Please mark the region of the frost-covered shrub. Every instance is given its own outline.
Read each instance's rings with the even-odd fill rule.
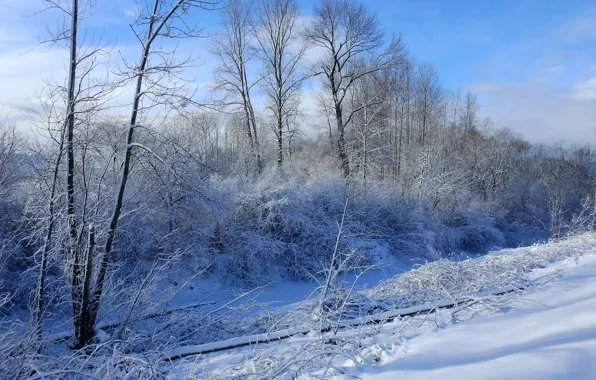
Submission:
[[[278,242],[250,231],[230,236],[219,256],[214,258],[219,273],[224,275],[224,279],[236,283],[254,285],[259,285],[269,281],[269,275],[273,273],[271,265],[275,265],[278,252],[282,248]]]
[[[447,215],[443,215],[442,220],[445,227],[444,231],[449,241],[449,247],[450,251],[462,251],[472,253],[483,253],[496,246],[502,246],[506,244],[505,233],[500,229],[508,226],[502,223],[498,223],[498,219],[488,214],[475,211],[469,211],[465,212],[458,212]]]
[[[296,278],[308,278],[320,272],[327,264],[333,251],[346,199],[349,198],[340,243],[340,250],[359,249],[359,241],[372,240],[384,245],[395,258],[403,260],[435,260],[454,252],[484,253],[493,247],[508,245],[508,237],[515,229],[503,219],[481,212],[469,210],[444,214],[439,218],[433,215],[426,199],[411,199],[403,196],[389,184],[379,183],[365,186],[343,180],[324,180],[310,181],[301,172],[266,172],[258,181],[242,178],[212,179],[213,190],[222,200],[209,227],[208,236],[196,236],[208,250],[213,260],[228,279],[249,283],[262,282],[275,272],[285,272]]]
[[[390,304],[394,307],[407,307],[417,304],[449,299],[462,294],[498,289],[502,287],[511,286],[522,288],[528,286],[529,282],[528,272],[534,269],[543,267],[552,262],[576,257],[587,252],[593,252],[596,248],[596,234],[590,233],[546,245],[536,245],[531,247],[520,249],[500,255],[488,255],[475,259],[470,259],[459,262],[444,259],[427,263],[384,282],[371,291],[367,292],[367,296],[385,304]]]
[[[340,196],[346,189],[341,185],[325,184],[314,187],[299,183],[294,179],[283,180],[270,175],[255,184],[243,183],[227,183],[227,189],[233,188],[234,206],[215,224],[210,242],[212,249],[223,265],[224,271],[235,280],[251,282],[263,277],[275,267],[287,272],[299,278],[318,272],[322,267],[333,250],[343,207],[343,201]]]
[[[432,237],[428,232],[428,218],[425,214],[425,210],[415,201],[401,197],[386,188],[380,186],[366,188],[362,195],[355,197],[349,224],[354,232],[384,241],[388,244],[392,254],[404,258],[410,258],[414,256],[424,256],[428,253],[427,246],[431,243]]]
[[[10,300],[0,307],[0,315],[10,307],[15,310],[27,308],[35,274],[31,270],[35,265],[33,254],[35,251],[36,246],[29,238],[30,231],[19,221],[22,208],[20,203],[5,204],[0,199],[0,282],[3,282],[4,291],[11,294]]]
[[[487,250],[496,245],[503,245],[504,239],[502,232],[492,226],[479,224],[480,225],[474,225],[466,226],[461,228],[461,238],[459,246],[463,251],[472,252],[482,252]]]

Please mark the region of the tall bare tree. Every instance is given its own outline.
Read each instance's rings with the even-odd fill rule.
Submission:
[[[264,82],[263,87],[268,99],[268,109],[272,112],[275,122],[274,131],[276,135],[278,148],[277,157],[278,166],[282,167],[284,152],[284,125],[288,124],[288,118],[297,113],[292,108],[299,106],[297,99],[304,76],[300,74],[300,63],[304,54],[305,48],[298,39],[298,24],[299,12],[296,0],[260,0],[258,10],[258,21],[256,25],[256,35],[260,47],[259,52],[264,65]]]
[[[390,84],[388,80],[380,75],[371,75],[358,82],[354,89],[351,101],[351,108],[360,110],[354,116],[355,123],[354,130],[358,145],[360,149],[360,161],[358,166],[362,175],[363,183],[366,185],[371,173],[371,169],[374,164],[374,153],[384,148],[386,144],[385,139],[378,139],[385,131],[385,124],[388,108],[387,101]]]
[[[80,226],[85,225],[85,219],[80,224],[76,195],[76,146],[75,129],[78,124],[93,117],[104,108],[113,89],[106,76],[98,75],[97,69],[103,65],[101,57],[107,57],[109,53],[108,45],[97,39],[84,28],[81,38],[79,34],[83,21],[92,14],[93,3],[89,1],[71,0],[44,0],[45,6],[44,10],[59,10],[63,17],[55,31],[49,30],[49,38],[40,42],[45,44],[63,46],[68,52],[68,66],[66,84],[48,82],[49,92],[42,97],[46,103],[42,108],[50,124],[54,123],[59,126],[58,137],[52,136],[52,140],[58,144],[58,153],[52,171],[51,179],[48,184],[49,198],[47,223],[44,242],[41,254],[40,273],[38,279],[35,308],[37,333],[41,333],[41,324],[44,306],[45,272],[56,226],[59,179],[61,175],[61,163],[64,156],[66,157],[65,183],[66,187],[66,216],[68,236],[66,240],[67,270],[69,275],[75,330],[75,336],[80,333],[79,318],[84,297],[83,290],[86,276],[91,279],[84,270],[84,262],[91,257],[85,257]],[[65,107],[56,105],[61,101],[65,102]]]
[[[432,132],[433,124],[438,109],[443,99],[443,90],[439,83],[439,78],[435,69],[429,64],[422,63],[418,65],[416,75],[416,81],[414,87],[414,106],[417,114],[418,128],[418,141],[421,146],[425,146],[428,142],[430,136]]]
[[[87,345],[94,336],[94,326],[96,322],[108,268],[114,248],[119,221],[122,213],[127,183],[130,175],[134,148],[147,148],[135,141],[135,130],[140,126],[139,121],[143,113],[155,105],[165,105],[173,107],[181,107],[189,101],[187,95],[178,93],[183,89],[180,84],[179,72],[188,66],[188,61],[175,61],[173,51],[166,51],[163,44],[167,39],[197,37],[201,31],[187,25],[182,18],[192,9],[212,9],[219,4],[219,0],[151,0],[144,6],[139,7],[140,11],[132,28],[141,46],[141,54],[138,64],[132,66],[128,65],[124,74],[134,82],[134,92],[131,113],[126,135],[126,141],[120,179],[111,215],[105,235],[105,245],[100,252],[98,274],[94,276],[92,263],[96,245],[95,232],[92,224],[89,229],[87,257],[85,261],[85,272],[83,284],[81,307],[78,319],[75,323],[80,331],[75,338],[75,345],[79,347]],[[95,284],[91,283],[91,278],[95,278]]]
[[[349,156],[346,148],[345,129],[357,110],[353,110],[346,114],[344,105],[344,101],[354,83],[363,77],[376,72],[396,67],[402,62],[405,52],[405,48],[401,38],[393,36],[388,46],[385,47],[384,32],[380,29],[378,19],[362,5],[350,0],[323,0],[320,4],[316,5],[313,12],[314,20],[312,24],[306,28],[305,35],[308,42],[312,45],[323,49],[325,55],[316,63],[313,74],[325,76],[325,84],[332,96],[337,126],[337,138],[338,154],[344,176],[349,178],[350,174]]]
[[[460,117],[460,123],[464,133],[469,133],[478,127],[478,119],[477,114],[479,106],[478,104],[477,97],[474,93],[467,92],[465,98],[463,106],[463,113]]]
[[[395,90],[395,127],[394,159],[395,165],[395,179],[401,176],[402,171],[404,144],[407,148],[410,144],[411,130],[411,94],[413,79],[413,64],[407,59],[402,69],[397,74]]]
[[[253,155],[256,160],[258,173],[262,172],[262,162],[255,114],[251,98],[251,92],[260,79],[252,80],[248,74],[248,66],[254,57],[255,51],[251,45],[254,36],[252,32],[253,12],[251,2],[244,0],[231,0],[228,5],[222,12],[221,20],[225,31],[213,39],[210,52],[218,60],[218,66],[215,72],[215,89],[223,92],[225,96],[223,102],[224,106],[236,105],[241,107],[246,127],[246,133]]]

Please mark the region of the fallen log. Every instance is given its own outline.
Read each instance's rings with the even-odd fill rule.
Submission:
[[[391,322],[397,318],[435,312],[439,309],[447,309],[452,308],[472,302],[479,298],[502,295],[524,289],[511,286],[490,291],[485,291],[461,296],[453,300],[445,300],[438,303],[429,303],[400,309],[392,310],[380,313],[343,321],[339,323],[339,329],[343,329],[354,326],[376,324],[387,322]],[[164,360],[171,361],[180,359],[185,357],[204,354],[238,348],[253,345],[273,342],[286,339],[301,334],[305,335],[313,330],[305,327],[296,327],[278,331],[238,337],[216,342],[197,345],[179,347],[164,353]],[[327,324],[318,331],[324,333],[332,330],[333,325]]]

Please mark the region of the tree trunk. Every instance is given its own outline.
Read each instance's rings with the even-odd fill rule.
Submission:
[[[243,90],[242,96],[245,115],[247,122],[247,133],[253,157],[256,159],[257,169],[259,176],[262,172],[262,161],[260,155],[260,149],[257,132],[256,121],[251,101],[248,83],[244,61],[240,58],[239,68],[240,72],[241,87]]]
[[[338,156],[340,161],[343,174],[344,178],[348,178],[350,176],[350,172],[349,159],[346,151],[344,131],[343,117],[342,112],[342,106],[337,100],[337,95],[334,91],[333,98],[334,96],[334,102],[336,118],[338,133]]]
[[[56,191],[59,175],[59,170],[62,158],[65,132],[65,128],[64,127],[61,136],[58,154],[54,168],[48,208],[49,216],[48,225],[41,258],[40,269],[37,286],[35,311],[36,317],[36,332],[41,339],[42,332],[42,323],[44,308],[45,287],[46,273],[49,253],[53,236],[55,217],[55,201]]]
[[[80,324],[80,335],[77,339],[77,348],[83,347],[90,342],[94,335],[94,318],[92,318],[91,309],[89,303],[91,302],[90,297],[90,283],[91,285],[93,259],[95,250],[95,230],[93,225],[90,225],[89,228],[87,252],[85,260],[85,267],[83,275],[82,298],[79,326]]]
[[[143,45],[143,50],[141,60],[138,67],[136,84],[130,120],[127,134],[124,160],[122,170],[122,174],[115,203],[106,238],[106,242],[103,251],[95,289],[89,303],[89,321],[87,325],[88,329],[87,335],[92,338],[94,333],[93,328],[96,321],[108,266],[112,253],[119,219],[122,211],[123,199],[130,171],[134,138],[134,131],[137,126],[137,120],[141,98],[143,97],[142,86],[149,55],[151,51],[152,44],[158,34],[160,29],[164,26],[166,21],[183,2],[182,0],[178,1],[164,18],[162,18],[158,27],[154,30],[157,19],[158,9],[160,4],[160,0],[155,0],[154,7],[149,23],[147,37]]]
[[[75,334],[77,341],[80,336],[81,285],[81,260],[77,242],[77,227],[75,210],[74,189],[74,147],[73,143],[74,137],[75,109],[75,87],[77,63],[77,38],[78,16],[78,0],[72,0],[70,36],[70,56],[67,99],[68,107],[65,129],[67,161],[66,183],[67,187],[67,210],[68,232],[68,255],[71,267],[71,293]]]
[[[281,168],[283,164],[283,124],[282,111],[281,106],[278,105],[277,126],[277,130],[278,154],[278,158],[277,163],[279,168]]]
[[[247,94],[248,103],[249,107],[249,113],[252,126],[253,130],[254,146],[254,154],[256,155],[257,163],[257,171],[259,175],[262,174],[263,166],[263,162],[262,158],[260,154],[260,145],[257,132],[257,128],[256,119],[254,113],[254,111],[249,95]]]

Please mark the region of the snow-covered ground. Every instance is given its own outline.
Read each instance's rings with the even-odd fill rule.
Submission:
[[[270,308],[285,309],[294,307],[298,303],[313,295],[320,284],[315,281],[294,280],[278,275],[272,277],[269,285],[260,290],[254,297],[255,301],[265,304]],[[420,263],[420,260],[407,262],[396,259],[389,254],[389,247],[382,242],[371,240],[358,241],[358,249],[368,251],[373,263],[378,265],[378,267],[363,274],[357,281],[357,288],[371,288],[386,280],[411,269],[414,264]],[[215,276],[207,276],[193,279],[191,283],[180,290],[170,304],[174,307],[180,307],[200,301],[208,294],[217,294],[211,298],[223,298],[239,291],[222,282]],[[342,275],[342,281],[349,284],[357,280],[352,272]],[[170,276],[173,280],[178,275],[175,273]]]
[[[562,269],[559,278],[536,290],[524,292],[517,298],[512,300],[496,314],[478,317],[466,322],[441,324],[437,327],[422,329],[398,344],[392,344],[391,334],[379,338],[387,349],[382,351],[381,362],[377,365],[355,367],[350,373],[363,379],[587,379],[596,379],[596,256],[586,256],[579,259],[578,263],[567,261],[554,264],[545,269],[535,271],[535,276],[546,276]]]
[[[25,360],[28,367],[34,368],[39,378],[52,373],[56,379],[65,374],[80,374],[78,378],[201,379],[307,379],[315,378],[366,379],[596,379],[596,338],[596,233],[592,232],[553,243],[494,252],[484,256],[462,261],[440,260],[422,265],[401,274],[371,273],[353,293],[340,288],[321,304],[315,299],[296,302],[300,295],[308,294],[308,287],[299,288],[280,278],[269,291],[261,296],[266,306],[257,313],[251,309],[230,307],[219,316],[188,308],[130,320],[127,330],[106,326],[99,332],[105,337],[90,357],[86,351],[73,352],[60,340],[46,339],[48,355],[31,353]],[[194,285],[182,299],[191,303],[201,289]],[[118,333],[130,340],[114,339]],[[207,288],[220,285],[199,283]],[[347,307],[336,307],[348,299]]]
[[[494,275],[506,278],[524,278],[529,282],[526,290],[497,296],[479,298],[470,304],[463,304],[451,309],[442,309],[436,313],[422,313],[376,325],[341,331],[337,334],[301,334],[285,340],[185,358],[175,362],[169,370],[169,378],[255,378],[308,379],[312,378],[419,379],[596,379],[596,236],[592,234],[558,243],[498,252],[472,264],[463,264],[461,268],[507,269]],[[524,273],[528,275],[512,276],[511,271]],[[429,273],[421,272],[422,279]],[[476,280],[485,280],[480,275]]]

